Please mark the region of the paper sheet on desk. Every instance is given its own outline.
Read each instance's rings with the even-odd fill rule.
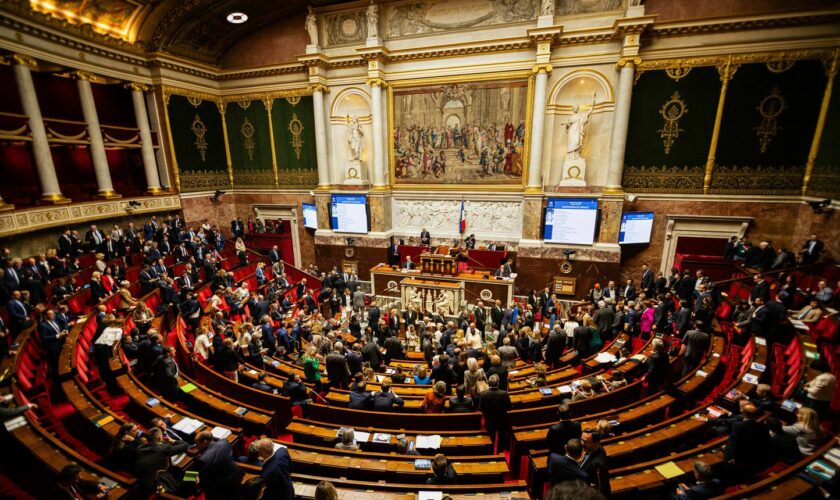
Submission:
[[[443,496],[443,491],[419,491],[418,500],[442,500]]]
[[[416,438],[416,442],[415,447],[419,449],[424,448],[439,449],[441,445],[441,435],[418,435]]]
[[[216,438],[221,440],[226,438],[232,434],[231,430],[222,427],[216,426],[211,430],[211,434]]]
[[[655,468],[661,475],[667,479],[669,479],[683,475],[684,473],[677,464],[672,461],[667,462],[656,466]]]
[[[612,354],[608,352],[600,352],[595,358],[596,361],[601,364],[612,363],[616,361],[616,357]]]

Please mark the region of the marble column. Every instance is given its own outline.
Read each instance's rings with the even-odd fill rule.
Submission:
[[[134,111],[141,142],[141,152],[144,169],[147,181],[147,193],[152,195],[163,194],[160,184],[159,173],[154,150],[144,94],[147,89],[144,85],[133,83],[126,86],[131,91]]]
[[[535,67],[534,95],[533,114],[530,135],[531,141],[529,157],[527,192],[538,192],[542,190],[542,156],[548,76],[552,68],[550,64],[543,64]]]
[[[384,189],[386,185],[386,181],[384,155],[383,127],[382,104],[382,89],[385,83],[378,79],[372,79],[368,82],[371,88],[372,104],[371,103],[373,136],[373,166],[372,179],[374,189]]]
[[[13,68],[23,110],[28,117],[30,132],[32,136],[32,149],[38,175],[42,190],[42,202],[51,203],[67,203],[71,200],[64,197],[61,193],[53,161],[47,136],[31,74],[31,68],[36,65],[35,60],[27,56],[13,55]]]
[[[330,169],[327,151],[328,146],[326,132],[326,125],[324,111],[324,93],[326,87],[319,84],[313,85],[313,105],[316,147],[318,168],[319,188],[327,188],[333,183],[330,174]]]
[[[623,59],[618,63],[621,68],[619,78],[618,93],[613,115],[613,122],[607,178],[604,192],[610,194],[623,194],[622,181],[625,153],[629,123],[632,94],[635,70],[635,65],[639,61],[630,59]]]
[[[120,198],[118,194],[114,192],[98,116],[90,82],[92,76],[78,71],[75,75],[84,119],[87,125],[90,142],[90,152],[98,188],[98,197],[106,199]]]

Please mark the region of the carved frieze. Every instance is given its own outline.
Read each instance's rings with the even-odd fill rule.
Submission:
[[[424,227],[436,236],[458,236],[461,200],[417,200],[395,199],[392,203],[392,214],[393,226],[398,232],[412,235],[418,234]],[[467,233],[474,233],[481,238],[508,238],[517,239],[521,238],[522,205],[520,201],[479,201],[467,200],[464,204]]]

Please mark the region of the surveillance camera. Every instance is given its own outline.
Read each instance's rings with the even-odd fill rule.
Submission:
[[[637,198],[637,195],[631,193],[627,193],[626,198],[627,201],[633,203],[631,202],[635,202]]]
[[[310,196],[314,197],[315,194],[313,190],[310,190],[309,193]]]

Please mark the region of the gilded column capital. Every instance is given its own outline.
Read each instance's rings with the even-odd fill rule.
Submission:
[[[33,57],[23,54],[16,53],[9,56],[10,60],[15,64],[19,65],[28,66],[32,68],[37,68],[37,61]]]
[[[385,88],[389,85],[383,79],[379,78],[369,78],[366,80],[366,84],[370,86],[379,86],[383,88]]]
[[[93,82],[97,80],[96,75],[84,71],[78,70],[70,73],[70,75],[73,79]]]
[[[833,78],[837,74],[838,70],[840,56],[840,48],[834,50],[832,57],[824,60],[824,64],[826,71],[826,77]]]
[[[624,57],[620,58],[616,64],[617,69],[620,69],[628,65],[632,67],[640,65],[642,61],[641,57],[634,56],[632,57]]]
[[[129,90],[136,91],[143,93],[147,92],[150,88],[146,85],[141,83],[135,82],[125,83],[124,88]]]
[[[315,93],[315,92],[328,93],[329,91],[329,87],[321,83],[312,83],[314,84],[310,84],[308,88],[310,92]]]
[[[545,63],[541,64],[537,64],[532,67],[532,73],[537,74],[544,73],[549,74],[553,71],[553,66],[549,63]]]
[[[227,102],[221,99],[215,100],[215,102],[221,115],[225,115],[226,113],[226,108]]]
[[[732,78],[736,72],[739,66],[738,64],[733,64],[731,56],[727,58],[726,62],[716,67],[719,73],[721,82],[727,84]]]

